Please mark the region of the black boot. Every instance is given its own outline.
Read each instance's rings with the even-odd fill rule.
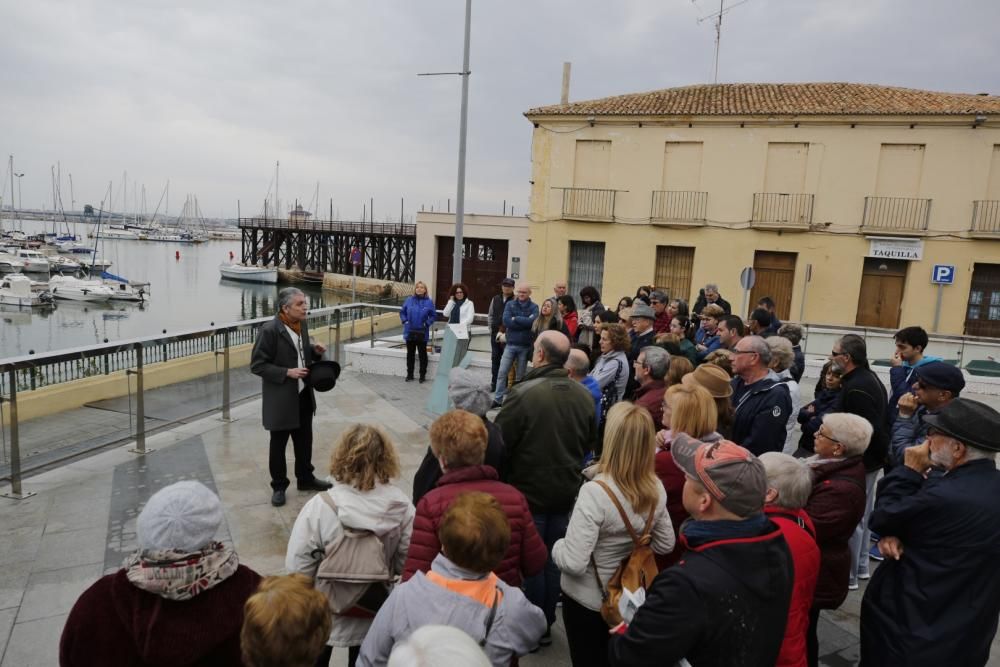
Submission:
[[[405,378],[405,382],[410,382],[414,380],[412,373],[409,373]]]
[[[424,374],[421,374],[419,379],[419,383],[423,384],[426,380],[426,378]]]

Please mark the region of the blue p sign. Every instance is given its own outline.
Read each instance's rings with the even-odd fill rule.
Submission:
[[[955,265],[934,265],[932,272],[932,283],[941,285],[948,284],[948,285],[953,284],[955,276]]]

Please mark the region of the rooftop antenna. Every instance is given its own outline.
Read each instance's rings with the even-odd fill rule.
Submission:
[[[698,24],[710,19],[715,19],[715,28],[716,34],[715,45],[714,68],[714,78],[713,83],[718,83],[719,56],[720,50],[722,17],[737,6],[744,4],[750,0],[741,0],[725,7],[725,0],[720,0],[720,10],[697,19]],[[698,0],[691,0],[694,3]]]

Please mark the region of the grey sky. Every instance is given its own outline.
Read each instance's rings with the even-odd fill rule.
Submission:
[[[422,205],[440,207],[454,199],[460,82],[458,77],[419,77],[416,72],[460,70],[464,3],[460,0],[291,1],[227,0],[172,2],[145,0],[6,0],[0,8],[0,155],[14,154],[26,207],[51,206],[50,165],[62,161],[64,206],[69,207],[68,172],[73,174],[76,204],[99,203],[110,180],[118,191],[125,169],[130,181],[146,185],[151,210],[169,177],[172,213],[179,211],[185,194],[197,194],[205,216],[234,216],[238,199],[245,214],[258,212],[273,176],[275,160],[281,160],[281,198],[311,201],[319,180],[320,213],[326,218],[331,197],[342,218],[357,219],[370,196],[375,198],[375,219],[398,219],[401,196],[409,217]],[[695,20],[718,9],[716,0],[512,0],[474,1],[466,211],[499,214],[504,199],[520,214],[527,210],[531,127],[521,114],[528,108],[558,102],[562,61],[573,61],[572,99],[576,100],[712,81],[713,22]],[[876,83],[954,92],[1000,92],[1000,41],[995,38],[1000,2],[989,0],[750,0],[726,13],[723,24],[720,82],[843,81]]]

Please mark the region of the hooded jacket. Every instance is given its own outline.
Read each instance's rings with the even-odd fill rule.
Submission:
[[[768,451],[782,451],[786,441],[787,434],[786,425],[788,420],[793,418],[792,411],[792,403],[789,390],[785,383],[781,382],[772,370],[765,377],[749,385],[739,376],[732,379],[733,394],[731,399],[735,411],[732,429],[732,440],[757,456]]]
[[[525,498],[516,488],[499,481],[497,471],[489,465],[474,465],[446,472],[437,482],[437,487],[425,495],[417,505],[412,537],[403,573],[403,581],[409,580],[417,571],[426,572],[441,549],[437,531],[444,514],[456,496],[464,492],[475,491],[486,493],[497,499],[507,516],[511,531],[511,541],[503,560],[495,570],[498,577],[512,586],[520,586],[524,576],[533,576],[541,571],[548,557],[547,550],[538,533]]]
[[[840,606],[847,596],[851,561],[848,543],[864,513],[866,498],[865,473],[862,457],[856,456],[840,460],[819,462],[815,459],[808,459],[813,475],[813,490],[805,508],[814,525],[817,543],[821,553],[821,562],[815,597],[814,606],[819,609],[834,609]]]
[[[697,667],[746,667],[775,664],[783,640],[792,589],[792,558],[781,531],[774,523],[767,520],[755,535],[738,539],[718,539],[687,547],[687,552],[682,560],[659,574],[647,591],[646,602],[639,610],[624,635],[612,637],[609,646],[609,663],[616,667],[658,667],[677,664],[683,657]]]
[[[778,506],[770,505],[764,507],[765,514],[781,529],[789,548],[794,566],[794,582],[785,634],[776,667],[807,667],[807,645],[806,636],[810,620],[809,616],[812,605],[819,572],[821,556],[815,537],[815,529],[807,513],[803,509],[794,510]]]
[[[102,665],[143,665],[154,667],[241,665],[240,635],[245,602],[255,591],[262,577],[241,564],[233,575],[219,584],[186,601],[168,600],[136,587],[128,580],[125,570],[102,577],[82,594],[73,607],[64,627],[59,648],[59,664],[63,667]]]
[[[396,587],[379,611],[360,651],[357,667],[385,666],[394,644],[404,640],[421,627],[427,625],[448,625],[464,631],[478,643],[486,635],[485,653],[493,666],[509,666],[513,657],[526,654],[537,645],[547,626],[543,611],[529,602],[520,589],[511,586],[498,579],[495,585],[499,595],[495,616],[487,636],[486,627],[491,608],[467,596],[434,583],[422,572],[418,572],[412,579]],[[439,554],[432,563],[431,571],[448,580],[482,580],[484,575],[465,570]]]
[[[402,572],[411,537],[415,510],[408,497],[394,485],[377,483],[371,491],[361,491],[348,484],[336,483],[329,493],[338,509],[336,514],[318,494],[312,497],[301,510],[292,529],[286,552],[285,568],[290,572],[298,572],[313,578],[323,557],[314,551],[325,552],[325,547],[338,537],[344,525],[356,529],[369,530],[382,537],[400,527],[400,538],[390,564],[396,574]],[[335,615],[328,645],[344,647],[360,645],[372,623],[371,619]]]

